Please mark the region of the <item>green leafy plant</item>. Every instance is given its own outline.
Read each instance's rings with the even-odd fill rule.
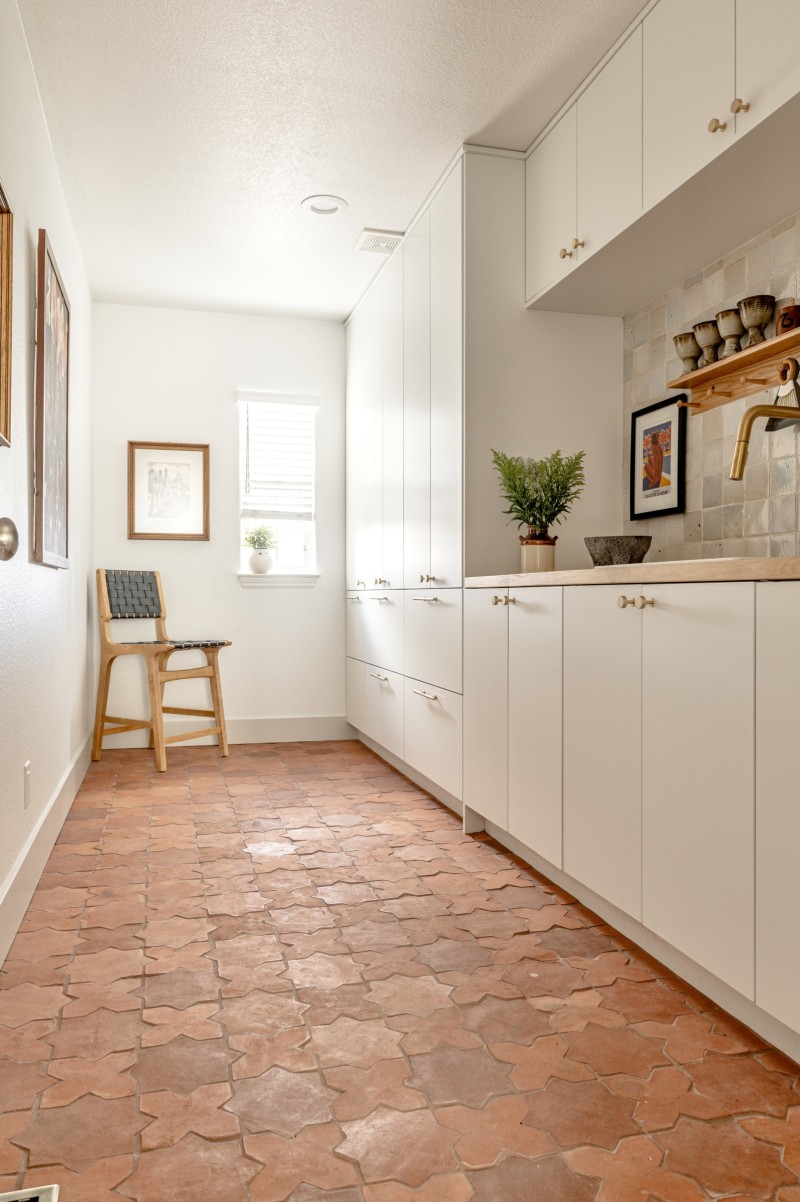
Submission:
[[[501,496],[509,505],[504,511],[521,526],[527,525],[533,533],[546,536],[549,525],[559,522],[562,516],[570,511],[573,503],[580,495],[585,484],[584,464],[585,451],[564,457],[558,449],[546,458],[538,459],[510,456],[492,449],[493,464],[500,478]]]
[[[262,524],[247,531],[243,538],[244,545],[254,550],[272,550],[278,547],[278,537],[274,529],[267,524]]]

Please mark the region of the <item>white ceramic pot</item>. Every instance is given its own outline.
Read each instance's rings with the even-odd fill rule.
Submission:
[[[555,570],[555,538],[531,539],[521,539],[521,573],[528,573],[550,571]]]
[[[249,559],[249,566],[251,571],[255,574],[265,574],[269,572],[274,564],[270,550],[260,550],[256,549],[251,552]]]

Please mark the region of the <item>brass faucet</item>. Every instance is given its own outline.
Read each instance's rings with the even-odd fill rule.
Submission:
[[[738,481],[742,480],[747,460],[752,429],[755,421],[762,417],[800,423],[800,409],[790,405],[768,404],[754,406],[746,411],[742,417],[739,425],[729,479]]]

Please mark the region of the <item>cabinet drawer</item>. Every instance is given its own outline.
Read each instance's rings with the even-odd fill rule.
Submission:
[[[365,664],[359,660],[348,657],[346,661],[346,720],[358,730],[362,730],[365,710],[364,701],[365,677]]]
[[[365,593],[362,607],[352,606],[360,615],[363,626],[364,641],[363,646],[363,659],[370,664],[375,664],[392,671],[403,672],[403,592],[399,591],[372,591]]]
[[[365,619],[366,615],[366,594],[359,592],[347,592],[346,597],[346,652],[348,657],[359,660],[366,660],[367,643]]]
[[[400,675],[366,663],[364,681],[364,707],[361,731],[397,757],[403,758],[404,750],[404,678]]]
[[[462,589],[423,590],[410,590],[405,593],[405,674],[456,693],[462,692]]]
[[[434,688],[414,679],[405,679],[405,761],[411,766],[459,800],[462,796],[462,696],[439,687]]]

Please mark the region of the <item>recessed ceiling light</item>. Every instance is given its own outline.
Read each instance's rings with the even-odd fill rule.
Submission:
[[[301,206],[304,210],[320,216],[332,216],[348,208],[347,202],[343,198],[327,194],[320,194],[307,197],[301,201]]]

